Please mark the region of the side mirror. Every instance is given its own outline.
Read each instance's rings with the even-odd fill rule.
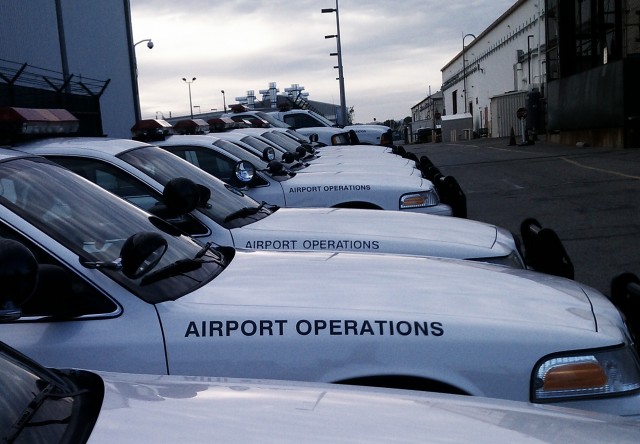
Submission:
[[[168,247],[167,240],[158,233],[152,232],[141,232],[130,236],[125,242],[121,250],[121,261],[122,271],[124,275],[131,279],[137,279],[150,271],[158,264]]]
[[[275,151],[272,147],[268,147],[263,150],[262,157],[262,159],[267,162],[274,160],[276,156],[275,155]]]
[[[319,137],[317,133],[313,133],[308,136],[308,137],[311,143],[317,143],[319,139]]]
[[[201,206],[206,205],[211,195],[210,190],[206,187],[195,183],[189,179],[185,178],[176,178],[169,181],[166,185],[163,191],[163,200],[165,205],[173,212],[180,214],[186,214]]]
[[[295,151],[295,154],[298,160],[301,159],[303,159],[307,154],[307,150],[302,146],[298,146]]]
[[[346,133],[341,133],[335,134],[331,136],[331,144],[334,145],[350,145],[351,143],[349,138],[349,134],[345,132]]]
[[[267,166],[269,173],[273,175],[281,175],[285,174],[285,170],[284,165],[280,162],[276,160],[274,160],[270,162]]]
[[[37,286],[38,278],[38,264],[36,259],[30,250],[19,242],[11,239],[0,239],[0,282],[2,282],[2,288],[0,291],[0,322],[5,322],[15,320],[20,318],[22,312],[20,307],[33,295]]]
[[[290,152],[286,151],[288,152],[283,153],[282,158],[282,162],[289,164],[289,163],[293,163],[296,159],[296,157],[294,153]]]
[[[300,145],[306,150],[307,153],[311,154],[315,154],[316,152],[315,148],[312,145],[304,143],[304,144]]]
[[[521,235],[524,246],[525,262],[535,270],[554,275],[564,277],[570,279],[574,279],[574,266],[560,239],[554,230],[547,228],[543,228],[537,220],[533,218],[528,218],[521,223]]]
[[[360,144],[360,141],[358,137],[356,132],[354,130],[350,130],[348,131],[350,143],[352,145],[356,145]]]
[[[240,161],[235,164],[234,170],[234,176],[237,181],[243,185],[248,185],[253,179],[255,175],[255,167],[250,162],[246,161]]]
[[[131,279],[137,279],[152,270],[160,260],[168,248],[167,240],[159,233],[155,232],[139,232],[127,238],[120,251],[120,258],[113,261],[90,261],[85,258],[80,258],[81,265],[91,269],[100,269],[122,271],[124,275]],[[167,224],[163,220],[162,223]]]
[[[622,312],[626,323],[631,333],[635,343],[636,351],[640,350],[640,278],[635,274],[630,272],[626,272],[616,276],[611,280],[610,295],[610,299],[615,306]]]

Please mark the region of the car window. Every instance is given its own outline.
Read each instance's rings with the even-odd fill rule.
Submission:
[[[202,253],[202,246],[183,236],[173,226],[129,204],[74,173],[45,159],[35,158],[13,158],[0,163],[0,204],[52,238],[85,261],[111,263],[118,260],[125,241],[135,234],[149,232],[157,233],[167,241],[167,248],[157,264],[157,270],[168,269],[184,260],[189,261],[204,254],[208,258],[199,267],[179,274],[166,274],[165,278],[151,281],[144,276],[130,278],[117,269],[99,268],[102,272],[143,300],[152,303],[176,299],[214,278],[223,270],[227,260],[221,252],[208,248]]]
[[[71,156],[45,156],[51,160],[62,165],[123,199],[144,210],[163,218],[187,234],[193,236],[208,235],[209,229],[190,214],[173,214],[165,207],[161,194],[137,178],[115,166],[101,160]]]
[[[80,157],[64,156],[45,156],[49,159],[68,168],[76,173],[124,199],[145,210],[149,210],[156,206],[161,204],[161,195],[128,176],[117,168],[98,160]]]
[[[268,213],[260,213],[255,215],[249,220],[242,218],[228,221],[228,216],[248,208],[257,208],[261,205],[246,194],[190,163],[182,160],[177,156],[158,147],[152,146],[145,146],[140,148],[133,149],[119,155],[121,159],[149,175],[164,186],[170,180],[177,177],[184,177],[208,188],[211,192],[210,204],[198,209],[219,224],[225,227],[230,228],[253,222],[258,218],[265,217]]]
[[[287,128],[288,126],[274,117],[268,114],[261,111],[259,111],[255,112],[256,117],[257,116],[268,122],[270,125],[274,127]]]
[[[113,316],[119,314],[119,307],[112,299],[97,289],[72,270],[34,243],[5,224],[0,222],[0,238],[10,239],[20,242],[32,252],[38,263],[38,276],[36,288],[32,297],[21,307],[22,311],[21,320],[29,320],[35,317],[43,317],[56,316],[66,312],[71,308],[74,316],[93,317]]]
[[[271,141],[283,147],[290,151],[295,151],[301,144],[297,143],[292,139],[280,133],[276,132],[266,132],[261,135]]]
[[[284,118],[285,123],[296,129],[301,128],[314,127],[323,126],[312,117],[308,115],[304,114],[292,114],[290,115],[285,115]]]
[[[278,149],[264,141],[252,136],[246,136],[241,139],[245,144],[255,149],[255,153],[260,156],[263,153],[264,149],[271,147],[271,148]],[[284,151],[281,149],[280,147],[280,151]]]
[[[267,163],[262,158],[262,153],[252,148],[250,149],[237,143],[222,139],[218,139],[212,144],[225,152],[218,154],[228,157],[227,153],[231,154],[240,159],[250,161],[257,169],[262,169],[267,167]]]
[[[166,150],[181,157],[194,165],[204,170],[227,183],[231,183],[234,173],[235,161],[213,150],[207,149],[197,149],[196,147],[166,146]]]
[[[208,147],[194,146],[185,147],[177,146],[165,146],[164,149],[180,157],[209,174],[229,184],[235,184],[234,172],[236,163],[235,159],[229,157],[222,153]],[[212,204],[211,208],[200,208],[200,210],[223,225],[229,213],[222,212]],[[253,187],[268,185],[268,182],[258,174],[254,176]],[[234,227],[239,226],[238,223],[242,223],[242,220],[233,220]],[[255,160],[249,160],[253,165],[257,167]],[[234,194],[240,192],[235,189]]]

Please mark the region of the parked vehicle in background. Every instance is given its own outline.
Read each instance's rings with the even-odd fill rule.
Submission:
[[[216,144],[218,138],[206,136],[171,136],[160,142],[165,149],[138,141],[102,138],[54,138],[23,143],[15,147],[21,151],[42,156],[64,166],[128,201],[169,221],[191,236],[220,245],[232,246],[240,249],[347,251],[406,254],[478,260],[521,268],[525,265],[511,233],[494,226],[457,218],[452,222],[443,217],[409,212],[322,208],[279,208],[266,197],[260,203],[234,188],[228,186],[195,165],[214,168],[217,175],[233,175],[238,162]],[[198,195],[197,204],[187,205],[193,195]],[[173,155],[192,160],[192,164]],[[228,183],[234,183],[231,177],[225,177]],[[267,173],[263,178],[274,180]]]
[[[275,441],[282,443],[384,443],[401,440],[406,443],[422,443],[426,435],[432,443],[464,440],[478,442],[478,434],[490,442],[505,441],[516,442],[528,437],[548,442],[563,442],[567,435],[584,443],[607,442],[615,437],[616,443],[636,443],[640,437],[640,430],[635,423],[615,416],[601,415],[566,409],[548,409],[523,403],[406,391],[296,382],[209,377],[167,376],[96,372],[79,369],[47,369],[0,342],[0,386],[3,398],[0,408],[0,438],[4,442],[74,443],[209,442],[214,435],[217,441],[228,443]],[[490,421],[499,415],[501,421]]]
[[[69,170],[44,159],[13,150],[0,150],[0,238],[0,279],[3,283],[0,334],[4,342],[51,367],[71,367],[143,373],[297,380],[440,391],[564,406],[640,418],[640,363],[631,334],[616,307],[602,293],[577,282],[536,272],[469,261],[414,256],[353,253],[245,251],[194,242],[168,223],[129,204]]]
[[[314,128],[323,127],[335,127],[335,124],[321,115],[310,110],[296,109],[285,111],[276,111],[268,113],[286,124],[304,134],[309,134],[313,133]],[[363,125],[362,124],[343,126],[341,129],[347,131],[354,131],[362,144],[382,145],[393,146],[393,132],[389,127],[382,125]]]
[[[300,131],[296,129],[296,132],[316,141],[324,145],[331,145],[354,144],[359,143],[359,140],[351,138],[344,135],[349,131],[333,126],[316,125],[311,128],[305,128]],[[222,118],[229,118],[236,121],[244,119],[254,123],[256,118],[262,122],[261,127],[270,127],[277,128],[294,129],[292,126],[275,117],[274,115],[262,111],[248,110],[224,114]]]

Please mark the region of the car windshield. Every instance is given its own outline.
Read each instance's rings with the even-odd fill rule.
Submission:
[[[177,273],[161,280],[145,280],[145,276],[130,278],[116,269],[100,268],[103,272],[143,300],[153,303],[176,299],[214,278],[223,269],[225,260],[221,253],[213,249],[202,252],[202,247],[188,238],[180,235],[172,226],[126,202],[67,169],[43,159],[35,158],[14,158],[0,163],[0,203],[80,257],[84,262],[112,263],[119,260],[122,246],[129,237],[139,232],[153,232],[161,234],[168,244],[167,249],[154,270],[163,269],[181,261],[190,260],[204,254],[204,258],[198,267]]]
[[[211,193],[209,205],[199,207],[198,209],[219,224],[229,228],[252,222],[270,214],[268,207],[262,206],[250,197],[197,167],[173,154],[155,146],[144,146],[121,153],[118,157],[151,177],[164,186],[172,179],[182,177],[189,179],[196,183],[207,187]],[[246,218],[228,218],[233,214],[248,214],[250,209],[261,209]]]
[[[289,151],[293,152],[301,145],[289,137],[281,133],[273,131],[267,131],[262,134],[262,138],[263,137],[275,143]]]
[[[271,147],[281,152],[285,152],[286,150],[280,146],[274,147],[266,142],[263,141],[255,137],[251,136],[246,136],[241,139],[241,141],[250,146],[256,149],[257,153],[262,153],[265,148]]]
[[[309,143],[308,137],[300,133],[295,130],[288,128],[286,131],[287,135],[288,135],[301,143]]]
[[[263,160],[259,153],[252,150],[250,151],[235,143],[231,142],[227,140],[219,139],[212,144],[216,146],[225,151],[234,155],[243,160],[250,161],[255,167],[259,169],[263,169],[267,168],[267,162]]]
[[[289,128],[289,125],[264,112],[259,111],[255,113],[255,115],[264,120],[268,122],[271,126],[275,127],[284,128]]]
[[[38,372],[26,366],[8,349],[0,346],[0,390],[2,394],[0,398],[0,442],[27,442],[34,443],[61,442],[70,422],[73,411],[73,393],[65,396],[65,392],[45,370]]]
[[[310,111],[310,115],[311,115],[325,126],[332,127],[337,125],[322,115]]]

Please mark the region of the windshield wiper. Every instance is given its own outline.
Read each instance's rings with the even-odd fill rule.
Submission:
[[[28,426],[39,426],[51,424],[50,422],[36,423],[31,423],[31,419],[33,418],[37,411],[44,403],[49,398],[54,398],[58,399],[65,398],[74,398],[78,396],[83,395],[89,392],[88,390],[81,390],[73,392],[69,392],[61,391],[58,386],[51,382],[47,382],[47,384],[31,401],[12,426],[8,433],[2,439],[2,443],[11,443],[15,441],[23,430]],[[61,422],[66,422],[67,418]]]
[[[12,426],[8,434],[3,438],[3,442],[12,443],[27,425],[38,409],[44,402],[51,393],[55,387],[52,383],[48,383],[46,387],[35,396],[25,409],[18,417],[17,421]]]
[[[227,216],[224,220],[225,223],[233,220],[250,216],[254,215],[258,213],[267,207],[267,203],[263,202],[257,207],[245,207],[234,212]]]
[[[188,273],[200,269],[204,263],[217,263],[222,265],[222,258],[218,257],[211,259],[203,259],[203,256],[208,252],[210,252],[211,242],[207,242],[194,258],[181,259],[148,274],[143,277],[140,283],[141,286],[148,285],[164,279]]]

